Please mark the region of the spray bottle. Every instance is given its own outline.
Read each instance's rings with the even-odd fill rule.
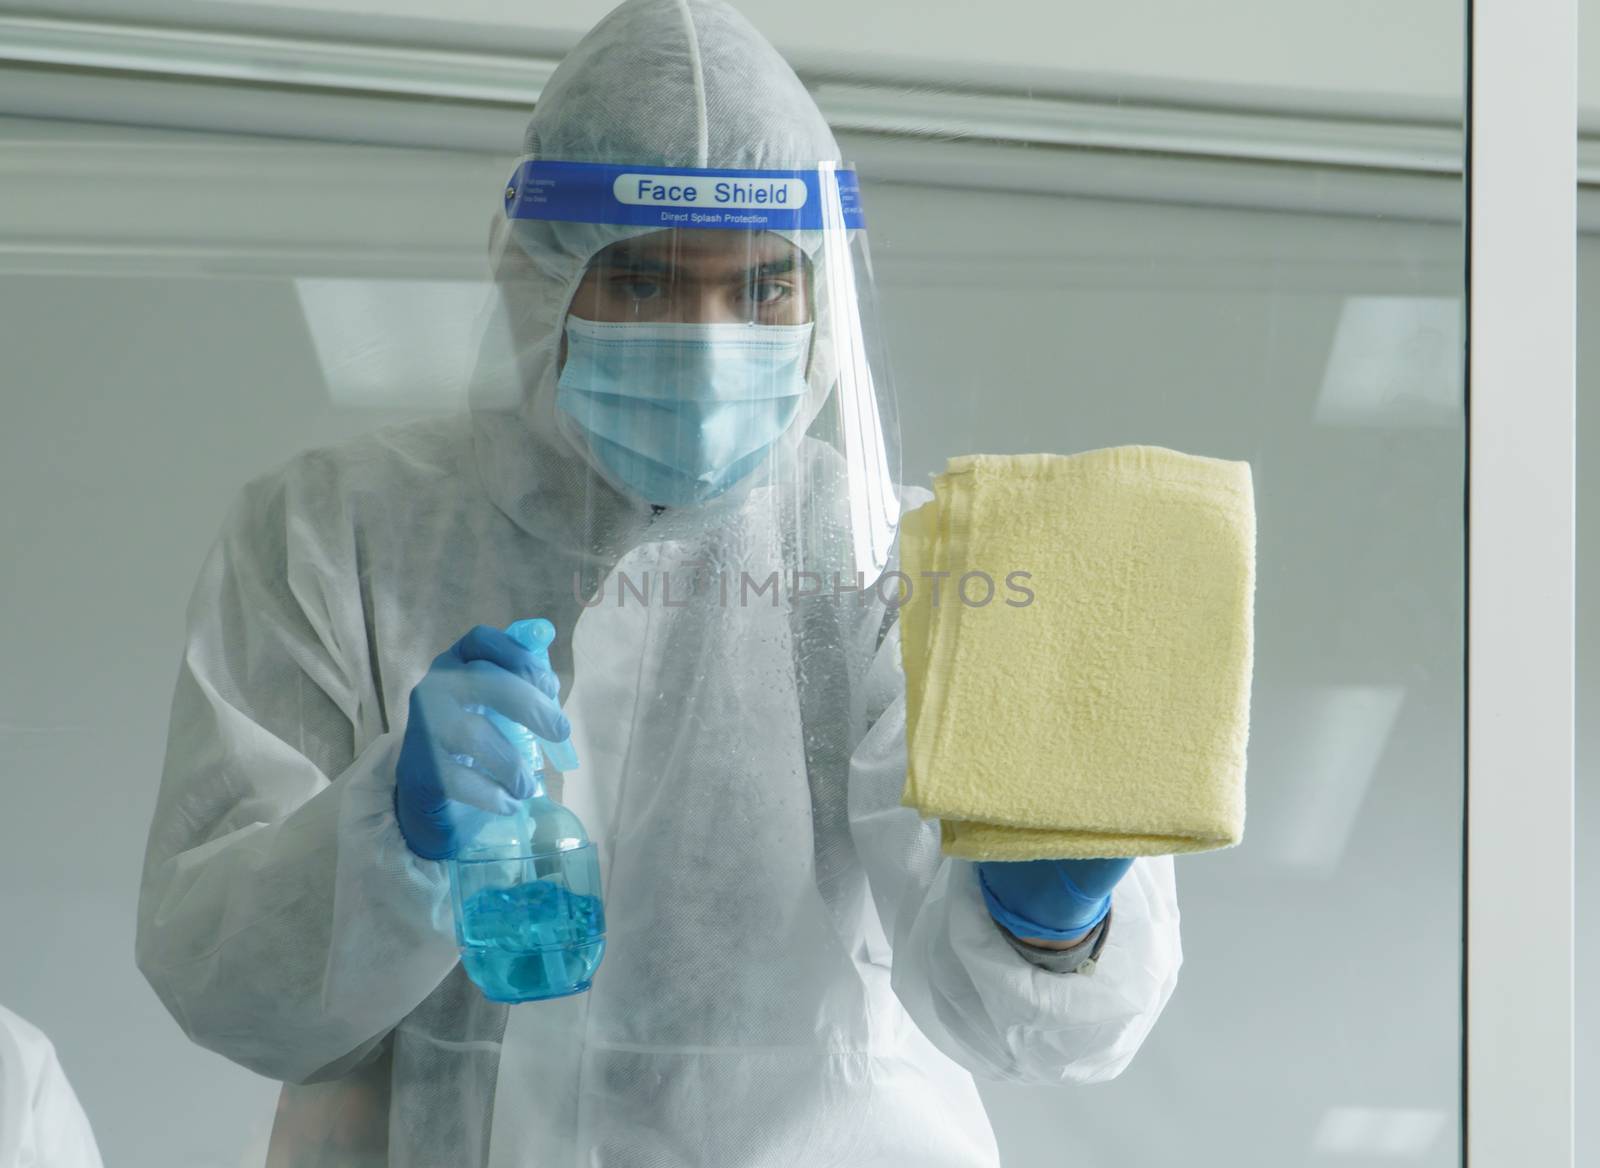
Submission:
[[[457,938],[466,972],[488,998],[506,1003],[556,998],[587,990],[604,953],[605,929],[597,851],[576,815],[547,796],[543,771],[546,758],[565,772],[578,766],[571,739],[556,743],[543,742],[519,724],[486,709],[485,714],[523,756],[529,773],[535,776],[535,793],[508,816],[491,815],[448,863]],[[555,628],[546,620],[522,620],[510,625],[506,632],[546,664]]]

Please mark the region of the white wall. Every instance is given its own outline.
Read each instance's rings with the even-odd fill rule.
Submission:
[[[965,78],[1127,94],[1236,94],[1251,103],[1288,101],[1401,116],[1421,110],[1453,117],[1459,110],[1462,85],[1462,0],[1352,0],[1315,4],[1246,0],[1204,5],[1183,0],[1130,0],[1115,5],[1083,0],[1015,0],[980,6],[944,1],[885,0],[864,4],[848,0],[735,0],[738,7],[786,53],[808,68],[899,68],[931,84]],[[258,28],[318,29],[376,40],[388,34],[443,44],[550,47],[568,44],[614,6],[612,0],[571,0],[556,6],[506,0],[274,0],[48,0],[40,9]],[[1591,104],[1600,109],[1600,79],[1595,79]],[[1597,57],[1600,61],[1600,31],[1590,30]]]
[[[916,482],[957,451],[1080,450],[1137,441],[1252,462],[1260,521],[1257,663],[1246,846],[1178,862],[1187,964],[1170,1010],[1123,1079],[1093,1090],[988,1090],[1007,1166],[1297,1163],[1399,1147],[1422,1167],[1458,1164],[1463,434],[1451,327],[1460,276],[1460,226],[886,186],[867,192],[872,236],[904,417],[906,478]],[[407,363],[374,384],[357,376],[422,337],[431,360],[451,351],[455,333],[422,325],[451,292],[422,282],[461,278],[477,262],[497,159],[200,140],[91,127],[15,124],[0,131],[58,156],[0,209],[0,340],[8,411],[0,436],[0,538],[7,550],[0,643],[0,767],[7,799],[0,821],[0,905],[11,941],[0,961],[0,998],[54,1036],[114,1166],[257,1164],[271,1111],[272,1085],[187,1043],[132,967],[133,909],[189,586],[225,505],[241,482],[299,449],[406,414],[455,406],[448,384]],[[147,162],[104,216],[58,153],[103,165],[114,149]],[[377,173],[398,202],[375,216],[360,197]],[[49,238],[25,236],[43,222],[40,200],[58,210]],[[389,307],[363,316],[363,294]]]

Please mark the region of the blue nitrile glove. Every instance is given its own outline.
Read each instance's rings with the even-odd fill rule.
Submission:
[[[395,805],[400,830],[411,850],[426,859],[449,859],[490,814],[512,815],[519,802],[534,795],[534,781],[519,753],[484,714],[491,711],[527,727],[537,737],[553,742],[568,738],[571,726],[556,701],[560,684],[545,655],[525,647],[526,637],[520,639],[493,627],[478,625],[435,660],[410,695],[409,718],[396,767]],[[544,626],[542,640],[547,645],[553,630],[546,621],[526,623]]]
[[[992,917],[1019,939],[1040,939],[1069,942],[1081,939],[1105,918],[1111,906],[1111,891],[1133,863],[1132,858],[1038,860],[1014,862],[985,861],[978,864],[981,890]]]

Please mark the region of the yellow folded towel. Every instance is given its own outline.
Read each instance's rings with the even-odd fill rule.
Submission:
[[[907,682],[908,777],[902,803],[942,822],[943,851],[969,859],[1020,859],[1150,855],[1202,851],[1235,845],[1242,838],[1253,641],[1255,519],[1250,465],[1151,446],[1123,446],[1073,455],[963,456],[935,479],[935,500],[903,517],[900,538],[902,658]]]

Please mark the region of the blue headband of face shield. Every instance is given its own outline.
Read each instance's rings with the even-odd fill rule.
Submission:
[[[810,169],[773,169],[751,170],[657,167],[528,159],[520,162],[504,194],[507,219],[533,219],[661,229],[734,229],[752,231],[843,231],[864,228],[856,171],[826,163]]]

